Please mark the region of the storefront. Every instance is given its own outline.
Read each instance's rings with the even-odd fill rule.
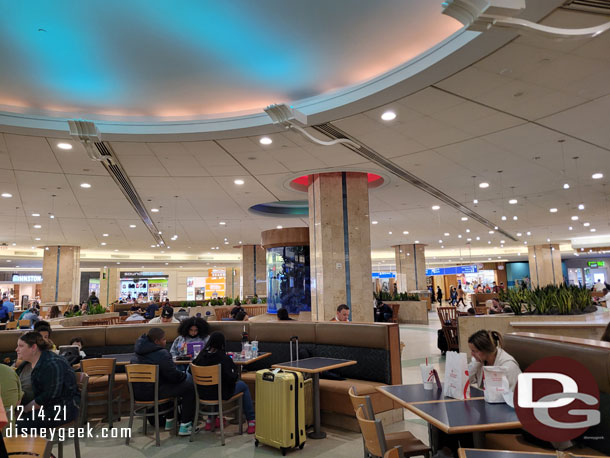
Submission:
[[[609,269],[610,265],[610,258],[594,259],[571,259],[564,261],[567,268],[567,276],[569,284],[574,285],[586,286],[587,288],[591,288],[596,283],[610,283],[610,273]]]
[[[14,273],[9,277],[5,277],[6,281],[0,281],[0,297],[7,296],[14,302],[16,306],[27,305],[30,300],[40,300],[42,281],[42,275],[39,273]]]
[[[191,276],[187,277],[186,285],[187,289],[187,300],[198,300],[211,299],[225,297],[226,293],[225,288],[225,278],[226,274],[225,269],[208,269],[207,276]]]
[[[121,272],[120,291],[120,299],[124,301],[157,302],[164,301],[168,296],[168,276],[161,272]]]

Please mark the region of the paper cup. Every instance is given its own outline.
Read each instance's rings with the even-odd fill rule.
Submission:
[[[432,365],[420,364],[423,385],[425,390],[432,390],[435,384],[435,378],[433,374],[434,366]]]

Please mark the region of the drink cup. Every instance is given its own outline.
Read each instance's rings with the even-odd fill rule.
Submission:
[[[425,390],[432,390],[435,384],[435,378],[433,374],[434,366],[432,365],[420,364],[423,385]]]

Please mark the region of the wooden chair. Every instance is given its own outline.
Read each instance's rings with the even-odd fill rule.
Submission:
[[[87,374],[83,372],[75,373],[76,380],[80,393],[80,404],[79,413],[76,419],[58,427],[58,429],[75,428],[83,426],[86,420],[83,415],[84,410],[83,407],[86,403],[88,383],[89,378]],[[80,458],[80,442],[77,434],[75,434],[74,439],[75,457]],[[51,444],[57,443],[58,447],[58,458],[63,458],[63,448],[64,442],[59,440],[56,435],[56,439]],[[66,433],[65,437],[68,437]]]
[[[457,326],[458,313],[456,307],[437,307],[437,311],[448,347],[448,351],[459,351],[458,334],[458,324]]]
[[[379,423],[385,449],[382,454],[378,454],[368,448],[366,438],[363,431],[364,458],[366,458],[370,455],[381,457],[385,454],[387,448],[400,447],[404,452],[402,456],[408,457],[420,455],[429,456],[430,449],[410,432],[406,431],[385,434],[380,422]],[[353,385],[348,391],[353,407],[357,413],[360,407],[363,419],[368,420],[375,421],[373,405],[370,396],[366,395],[358,395]]]
[[[27,319],[23,319],[18,321],[19,325],[19,328],[23,329],[28,328],[31,326],[31,320]]]
[[[5,329],[8,330],[13,329],[17,329],[18,323],[18,321],[10,321],[6,323],[6,325]]]
[[[396,323],[400,322],[398,320],[400,305],[401,304],[388,304],[392,309],[392,317],[391,321],[392,323]]]
[[[229,308],[221,307],[215,307],[214,310],[215,315],[217,321],[222,321],[223,318],[229,318],[230,316],[230,310]]]
[[[398,446],[392,448],[385,453],[384,458],[401,458],[403,455],[402,447]]]
[[[52,444],[53,443],[41,437],[4,437],[4,443],[9,457],[31,457],[48,458],[51,456]]]
[[[115,388],[115,382],[116,360],[112,358],[92,358],[81,360],[81,367],[82,371],[88,374],[90,382],[86,404],[81,406],[84,410],[84,415],[85,422],[88,418],[87,410],[89,406],[96,406],[103,405],[107,406],[107,416],[109,427],[111,429],[115,418],[113,411],[113,405],[117,404],[116,417],[119,420],[121,411],[121,387]],[[102,389],[94,389],[92,382],[102,382]]]
[[[363,436],[366,449],[370,455],[381,458],[392,448],[386,441],[381,420],[369,420],[365,418],[363,406],[359,406],[356,411],[356,416]],[[423,444],[420,449],[403,449],[403,457],[408,457],[420,455],[429,458],[430,456],[430,449]]]
[[[177,419],[177,397],[171,397],[159,399],[159,365],[137,364],[130,364],[125,366],[130,396],[130,410],[129,429],[132,431],[134,416],[141,416],[143,419],[143,426],[144,434],[147,435],[147,418],[154,415],[155,424],[156,446],[160,446],[159,415],[169,413],[173,411],[174,417],[174,432],[177,436],[178,417]],[[141,401],[135,399],[133,383],[154,383],[154,400],[150,401]],[[173,406],[162,410],[159,408],[161,404],[173,402]],[[153,412],[146,412],[149,407],[155,408]],[[130,435],[126,439],[126,445],[129,445]]]
[[[239,430],[239,435],[243,434],[243,424],[242,401],[243,393],[236,394],[227,400],[222,400],[222,389],[221,366],[220,364],[212,366],[198,366],[190,364],[196,396],[196,407],[194,419],[194,425],[198,424],[199,416],[210,415],[217,415],[220,420],[221,441],[221,445],[225,446],[224,427],[223,414],[237,410],[237,418]],[[216,386],[218,387],[218,393],[217,400],[204,400],[199,397],[198,386]],[[190,439],[192,441],[197,428],[193,427]],[[200,406],[211,407],[211,410],[206,410],[200,411]],[[227,409],[225,406],[235,404]]]

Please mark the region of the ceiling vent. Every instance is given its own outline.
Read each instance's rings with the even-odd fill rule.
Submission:
[[[209,256],[199,256],[198,255],[197,260],[201,260],[208,261],[214,260],[214,258]]]
[[[167,255],[166,256],[160,255],[156,255],[158,256],[154,256],[153,259],[158,260],[171,260],[171,256]]]
[[[568,0],[563,6],[564,8],[592,13],[602,14],[606,15],[610,15],[610,0]]]
[[[14,255],[19,256],[35,256],[36,254],[36,252],[28,251],[16,251],[15,250]]]
[[[148,213],[140,197],[109,143],[102,141],[100,132],[95,124],[89,121],[82,121],[73,120],[68,121],[70,128],[70,135],[83,144],[90,158],[100,162],[108,172],[147,227],[156,243],[160,245],[166,245],[163,239],[159,234],[159,230]]]

